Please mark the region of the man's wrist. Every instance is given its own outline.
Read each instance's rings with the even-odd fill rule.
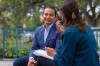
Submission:
[[[35,59],[33,57],[29,57],[29,61],[31,61]]]

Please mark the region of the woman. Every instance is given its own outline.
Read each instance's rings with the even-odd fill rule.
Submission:
[[[65,21],[64,26],[65,24],[65,29],[63,39],[62,45],[55,54],[55,50],[54,52],[53,49],[49,48],[46,48],[48,55],[53,56],[54,56],[54,61],[56,62],[57,66],[100,66],[99,57],[97,53],[97,45],[93,32],[90,27],[86,25],[86,24],[82,19],[81,15],[80,15],[77,3],[73,0],[66,0],[62,3],[64,3],[61,8],[62,13],[63,17],[63,18]]]

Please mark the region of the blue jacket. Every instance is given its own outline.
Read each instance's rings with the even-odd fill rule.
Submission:
[[[36,57],[33,55],[33,51],[39,49],[43,49],[47,46],[48,47],[57,49],[59,47],[60,43],[61,36],[60,31],[56,28],[56,24],[54,23],[51,27],[48,35],[45,43],[44,42],[44,33],[45,29],[43,25],[39,27],[36,29],[34,38],[32,44],[32,48],[29,54],[30,57]]]
[[[97,53],[97,45],[93,32],[90,28],[91,27],[88,27],[87,32],[83,32],[78,29],[74,27],[71,27],[67,29],[64,33],[63,41],[62,45],[59,50],[58,50],[56,55],[54,56],[54,60],[57,64],[59,66],[100,66],[99,57]]]

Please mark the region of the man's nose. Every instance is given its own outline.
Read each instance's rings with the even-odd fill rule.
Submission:
[[[47,15],[47,18],[50,18],[50,15]]]

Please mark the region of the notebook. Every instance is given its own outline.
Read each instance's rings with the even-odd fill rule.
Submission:
[[[50,56],[48,56],[45,50],[37,49],[39,50],[35,50],[33,53],[34,55],[43,57],[53,60],[54,58]]]

